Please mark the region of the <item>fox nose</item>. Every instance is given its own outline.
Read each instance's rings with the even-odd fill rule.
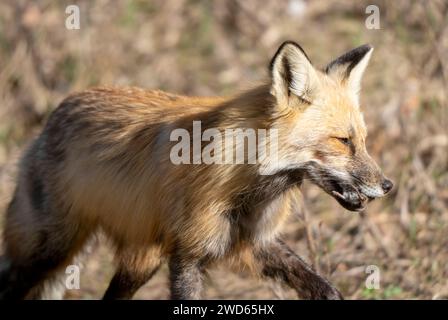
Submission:
[[[392,181],[388,179],[384,179],[384,180],[381,184],[382,190],[383,188],[384,193],[388,193],[393,187],[393,185]]]

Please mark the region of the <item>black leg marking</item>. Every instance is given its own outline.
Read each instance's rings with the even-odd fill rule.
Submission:
[[[143,273],[138,273],[127,270],[119,269],[115,274],[109,285],[107,290],[103,297],[103,300],[126,299],[131,299],[140,287],[150,280],[157,271],[159,266],[154,268]]]
[[[327,280],[318,274],[297,255],[285,244],[279,240],[267,247],[255,250],[255,256],[256,262],[260,264],[262,275],[282,281],[287,285],[295,289],[299,297],[306,299],[334,299],[338,300],[343,298],[339,291]]]
[[[171,257],[169,264],[170,275],[171,293],[171,299],[181,299],[186,300],[201,299],[203,292],[203,278],[205,270],[204,267],[205,263],[199,259],[188,259],[175,255]]]

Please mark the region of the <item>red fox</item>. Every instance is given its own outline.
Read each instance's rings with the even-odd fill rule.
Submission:
[[[332,196],[347,210],[361,211],[370,200],[383,196],[392,189],[393,183],[384,177],[377,165],[368,154],[365,146],[366,130],[359,104],[360,82],[373,50],[370,45],[363,45],[334,60],[322,71],[315,68],[304,51],[298,44],[289,41],[282,44],[271,60],[269,82],[231,98],[188,97],[136,88],[97,88],[74,94],[65,99],[50,116],[40,136],[31,144],[21,162],[16,190],[7,210],[3,234],[5,250],[0,267],[0,298],[7,299],[61,298],[64,290],[56,290],[66,267],[98,231],[104,232],[114,245],[118,268],[104,295],[104,299],[128,299],[154,275],[165,258],[169,263],[171,299],[198,299],[202,297],[204,272],[214,263],[229,260],[246,267],[259,276],[276,279],[295,289],[301,299],[342,299],[341,293],[328,281],[318,274],[280,240],[280,230],[291,212],[302,181],[307,178]],[[201,131],[212,129],[219,133],[227,129],[243,128],[276,130],[276,161],[248,164],[173,163],[170,155],[177,142],[170,139],[177,128],[193,134],[194,122],[201,122]],[[240,145],[228,146],[214,141],[226,153],[235,151]],[[202,152],[208,145],[202,141],[193,153]]]

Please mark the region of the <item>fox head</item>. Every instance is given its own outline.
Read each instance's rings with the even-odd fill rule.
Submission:
[[[384,176],[376,163],[368,154],[365,144],[367,133],[359,101],[360,82],[373,50],[370,45],[364,45],[348,52],[328,64],[322,72],[314,68],[304,50],[295,42],[285,42],[280,47],[270,63],[271,84],[270,88],[277,114],[274,125],[278,132],[278,146],[279,160],[276,169],[283,170],[302,168],[306,177],[336,199],[346,209],[356,211],[364,209],[368,201],[383,196],[392,189],[393,183]]]

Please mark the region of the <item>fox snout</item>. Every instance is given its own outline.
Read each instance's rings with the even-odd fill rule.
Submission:
[[[392,190],[393,186],[393,182],[384,176],[374,162],[365,162],[355,170],[344,170],[332,168],[331,166],[324,166],[314,163],[309,165],[307,169],[307,175],[312,181],[337,200],[341,206],[351,211],[360,211],[364,210],[368,202],[384,196]]]
[[[385,177],[377,163],[366,153],[354,158],[351,164],[349,172],[355,185],[363,195],[367,196],[370,200],[384,196],[392,190],[393,186],[393,182],[389,179]]]
[[[362,211],[365,207],[367,203],[377,198],[383,197],[393,189],[393,182],[383,176],[382,177],[379,183],[373,183],[370,181],[365,182],[357,178],[347,180],[341,179],[342,180],[335,179],[332,184],[332,189],[330,189],[330,193],[345,208],[352,211]]]
[[[380,182],[376,183],[365,182],[359,179],[353,179],[356,181],[355,184],[364,195],[371,199],[378,198],[384,196],[388,193],[390,192],[393,187],[393,182],[390,180],[386,178],[381,178]]]

